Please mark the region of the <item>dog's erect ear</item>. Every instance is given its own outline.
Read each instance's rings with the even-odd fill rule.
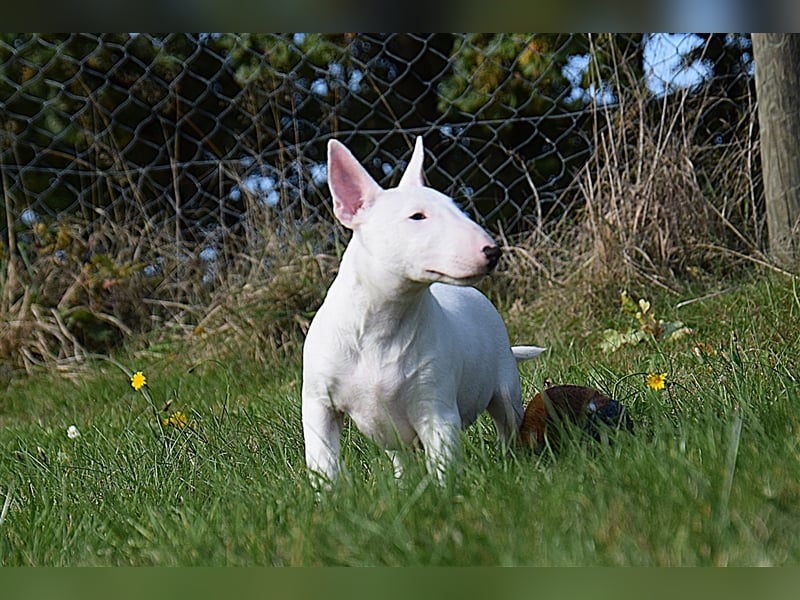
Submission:
[[[423,186],[423,172],[424,150],[422,136],[417,136],[413,153],[406,169],[399,182],[398,186]]]
[[[358,212],[370,206],[377,195],[382,189],[360,164],[346,147],[336,140],[330,140],[328,144],[328,182],[332,195],[335,215],[343,225],[351,229],[357,224],[356,216]]]

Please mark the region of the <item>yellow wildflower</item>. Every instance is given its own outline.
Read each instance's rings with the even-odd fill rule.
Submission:
[[[137,371],[131,378],[131,386],[137,391],[138,391],[147,384],[146,378],[142,371]]]
[[[170,426],[178,428],[184,428],[188,423],[188,417],[184,413],[180,411],[176,411],[171,415],[163,419],[162,422],[164,426]]]
[[[664,389],[666,383],[667,373],[651,373],[647,375],[646,381],[648,386],[652,389],[658,391]]]

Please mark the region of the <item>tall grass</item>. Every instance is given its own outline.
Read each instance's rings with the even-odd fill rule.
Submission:
[[[142,369],[148,377],[147,396],[131,388],[127,373],[107,361],[93,362],[93,371],[73,380],[40,375],[11,383],[0,406],[0,564],[209,565],[350,565],[595,564],[660,565],[793,564],[799,559],[800,423],[796,412],[800,305],[796,281],[766,277],[729,293],[676,308],[665,292],[654,291],[651,301],[665,317],[678,316],[696,330],[692,336],[669,343],[648,342],[604,354],[599,350],[602,331],[583,330],[579,323],[539,342],[552,346],[546,356],[522,370],[527,396],[545,380],[591,384],[609,392],[627,404],[635,423],[635,433],[611,434],[611,444],[592,443],[573,431],[558,453],[498,452],[490,420],[482,419],[464,435],[465,449],[461,471],[443,488],[430,481],[418,456],[410,455],[408,474],[398,482],[385,455],[349,425],[343,438],[343,456],[349,475],[319,499],[305,478],[299,408],[299,361],[296,355],[288,361],[265,365],[252,356],[233,361],[193,361],[189,349],[177,345],[156,353],[120,357],[119,363],[129,370]],[[645,387],[643,372],[665,370],[671,385],[660,393]],[[189,416],[186,428],[163,424],[177,410]],[[609,327],[621,325],[613,310],[603,317]],[[73,439],[66,434],[72,424],[81,434]]]
[[[712,87],[679,90],[656,99],[637,82],[640,76],[629,71],[629,63],[621,59],[613,77],[619,84],[607,90],[617,99],[612,105],[596,104],[593,108],[592,158],[585,163],[561,202],[569,209],[538,222],[526,232],[505,241],[511,255],[495,289],[503,301],[512,304],[528,295],[549,298],[549,302],[578,308],[581,318],[616,299],[621,289],[628,288],[643,293],[654,285],[677,295],[695,287],[713,288],[746,273],[752,265],[770,266],[769,258],[762,253],[766,240],[757,125],[751,96],[733,99],[718,95]],[[737,103],[740,108],[728,112],[728,136],[710,135],[708,122],[719,108]],[[594,77],[599,88],[608,83],[591,63],[588,76]]]

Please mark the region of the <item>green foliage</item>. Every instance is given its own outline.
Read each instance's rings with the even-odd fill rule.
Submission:
[[[669,322],[656,318],[649,301],[644,298],[640,298],[638,303],[633,301],[625,290],[620,295],[621,311],[636,323],[635,327],[622,330],[605,329],[600,347],[606,352],[612,352],[627,344],[634,345],[649,339],[658,342],[667,342],[677,340],[692,333],[691,329],[679,321]]]
[[[565,75],[564,69],[571,57],[587,55],[589,66],[578,85],[585,90],[606,88],[616,95],[630,92],[638,95],[644,84],[642,35],[606,35],[506,33],[490,34],[476,33],[456,38],[451,52],[452,70],[440,85],[439,111],[446,114],[456,109],[464,113],[481,115],[487,118],[500,118],[512,115],[541,115],[582,108],[583,98],[571,95],[572,84]]]
[[[456,38],[452,52],[452,74],[441,84],[439,110],[445,114],[454,109],[471,114],[482,113],[487,119],[507,116],[520,110],[524,114],[543,114],[556,103],[565,102],[564,97],[568,90],[568,83],[561,70],[569,55],[587,52],[585,37],[560,34],[476,34]]]
[[[294,39],[292,35],[256,34],[245,33],[236,35],[222,34],[215,40],[215,45],[226,51],[234,65],[237,81],[244,85],[256,79],[262,80],[277,79],[302,70],[309,72],[316,68],[318,73],[326,73],[331,62],[347,63],[352,56],[348,47],[353,35],[315,34],[303,34],[299,40]]]

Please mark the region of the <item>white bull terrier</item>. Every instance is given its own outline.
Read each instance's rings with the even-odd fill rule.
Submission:
[[[442,479],[448,465],[459,457],[459,431],[473,423],[485,409],[493,417],[500,442],[510,443],[517,435],[523,414],[517,361],[535,357],[544,349],[532,346],[511,347],[505,325],[490,301],[473,286],[495,267],[502,252],[485,231],[461,212],[450,198],[422,184],[423,140],[418,136],[410,163],[396,188],[383,190],[342,144],[332,139],[328,146],[328,180],[337,219],[354,233],[342,257],[339,272],[310,326],[304,346],[303,363],[302,408],[306,463],[311,473],[333,482],[339,470],[340,437],[344,415],[348,415],[361,431],[388,451],[398,477],[403,470],[395,451],[405,444],[419,444],[425,449],[427,470]]]

